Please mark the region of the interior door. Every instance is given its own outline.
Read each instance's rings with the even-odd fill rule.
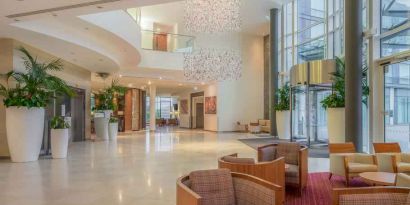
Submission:
[[[167,34],[161,34],[155,33],[154,36],[153,40],[154,42],[153,41],[154,50],[163,51],[167,51]]]
[[[384,68],[384,105],[385,113],[384,122],[385,142],[399,142],[403,151],[408,152],[410,151],[410,61],[408,60],[397,63],[386,65]]]
[[[204,128],[204,104],[202,103],[197,103],[196,106],[196,128]]]

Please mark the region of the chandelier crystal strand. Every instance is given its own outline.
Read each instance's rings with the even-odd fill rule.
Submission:
[[[214,81],[233,80],[237,80],[241,77],[242,69],[242,62],[240,53],[232,50],[205,49],[204,49],[200,49],[191,53],[184,53],[184,75],[187,80],[198,81]]]
[[[189,32],[204,33],[212,33],[233,32],[237,32],[241,30],[241,20],[240,16],[241,0],[185,0],[185,27]]]

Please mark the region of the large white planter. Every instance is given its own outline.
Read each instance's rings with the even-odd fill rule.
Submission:
[[[118,122],[114,122],[116,123],[109,123],[109,139],[111,140],[115,140],[117,139],[118,131]]]
[[[105,113],[105,117],[95,117],[94,120],[95,131],[97,136],[97,138],[104,140],[109,140],[108,127],[110,116],[112,112],[111,110],[105,110],[103,111],[99,111]]]
[[[329,143],[345,143],[345,108],[327,108],[328,134],[329,139]]]
[[[51,129],[51,147],[52,157],[55,158],[65,158],[67,157],[67,153],[69,138],[69,129]]]
[[[279,139],[290,139],[290,128],[291,130],[290,121],[290,111],[288,110],[286,111],[276,111],[276,119],[278,135]]]
[[[44,108],[37,108],[15,107],[6,108],[6,120],[7,138],[12,162],[27,162],[34,161],[38,160],[41,148],[43,136],[44,128],[44,118],[45,112]]]

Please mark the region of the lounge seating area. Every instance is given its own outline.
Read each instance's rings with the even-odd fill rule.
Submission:
[[[237,153],[218,157],[218,169],[193,171],[177,180],[177,205],[186,205],[253,204],[257,205],[278,204],[295,204],[294,200],[307,201],[313,200],[311,194],[322,192],[329,203],[336,205],[376,204],[393,205],[410,204],[410,175],[403,173],[403,169],[390,169],[390,173],[379,169],[382,167],[391,166],[391,162],[398,156],[407,155],[400,152],[400,145],[390,143],[374,143],[375,154],[358,153],[353,143],[329,143],[330,163],[328,177],[323,177],[323,173],[308,173],[308,147],[292,142],[284,142],[262,146],[257,149],[257,161],[253,158],[239,157]],[[394,153],[388,162],[382,161],[386,158],[379,153]],[[316,182],[321,182],[324,190],[317,190]],[[329,192],[323,187],[330,187]]]

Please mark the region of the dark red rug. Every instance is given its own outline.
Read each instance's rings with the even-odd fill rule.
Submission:
[[[286,191],[286,195],[285,204],[288,205],[330,205],[332,201],[331,196],[332,198],[332,188],[341,188],[345,187],[345,181],[343,177],[337,176],[333,176],[330,182],[328,178],[330,173],[312,173],[309,174],[307,187],[303,190],[302,195],[299,194],[299,190],[297,188],[287,187]],[[358,178],[354,178],[354,179],[350,181],[350,187],[362,187],[369,186],[363,182]]]

